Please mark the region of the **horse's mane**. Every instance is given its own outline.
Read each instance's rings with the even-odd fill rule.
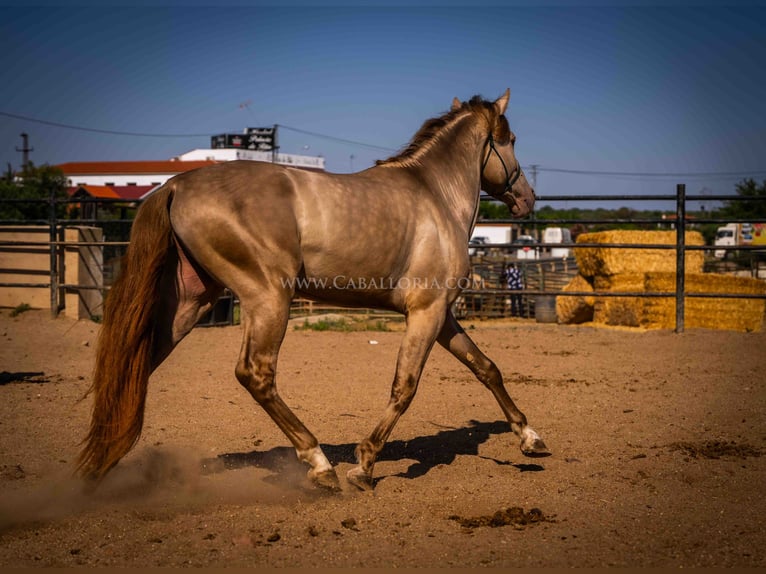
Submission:
[[[383,160],[378,160],[375,165],[382,166],[400,166],[409,163],[419,151],[429,149],[438,136],[452,124],[454,120],[467,112],[484,114],[491,126],[497,115],[494,104],[479,95],[475,95],[468,101],[438,117],[432,118],[425,121],[406,147],[395,155]],[[503,133],[494,133],[494,137],[500,141],[504,139],[510,134],[507,121],[498,126]]]

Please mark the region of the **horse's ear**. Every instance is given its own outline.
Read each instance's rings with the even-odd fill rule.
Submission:
[[[460,100],[456,97],[454,97],[452,103],[452,110],[455,110],[461,107],[462,104],[461,104]]]
[[[507,108],[508,103],[510,96],[510,89],[506,89],[505,93],[501,97],[497,99],[494,103],[499,115],[503,115]]]

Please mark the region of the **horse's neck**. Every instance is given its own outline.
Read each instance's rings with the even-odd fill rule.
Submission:
[[[470,229],[474,224],[479,201],[480,181],[480,154],[483,147],[480,133],[481,129],[472,118],[466,117],[453,127],[454,133],[446,134],[421,157],[417,169],[429,187],[442,196],[442,200],[463,227]]]

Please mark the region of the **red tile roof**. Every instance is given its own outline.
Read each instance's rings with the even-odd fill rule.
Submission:
[[[70,197],[74,196],[79,190],[83,190],[84,193],[94,198],[117,199],[123,199],[133,201],[139,200],[149,191],[159,186],[152,185],[132,186],[103,186],[84,184],[67,188],[67,192]]]
[[[65,175],[88,174],[176,174],[221,162],[213,161],[188,161],[166,160],[164,161],[108,161],[86,162],[72,162],[60,164],[55,167],[62,170]]]
[[[119,196],[110,186],[84,185],[80,185],[78,186],[67,188],[67,192],[70,197],[76,195],[81,196],[86,194],[92,197],[104,198],[108,198],[112,199],[119,198]]]
[[[138,185],[134,186],[112,186],[113,189],[121,199],[137,200],[141,199],[149,191],[158,187],[157,185]]]

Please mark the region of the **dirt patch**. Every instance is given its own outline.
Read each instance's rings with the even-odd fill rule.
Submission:
[[[462,527],[471,529],[481,527],[489,527],[494,528],[506,526],[512,526],[518,529],[521,529],[529,525],[544,522],[556,522],[553,518],[546,516],[539,508],[533,508],[526,512],[520,507],[510,507],[505,509],[499,510],[492,515],[488,515],[466,518],[455,515],[450,516],[449,519],[458,522]]]
[[[751,445],[737,443],[733,441],[718,441],[712,440],[699,443],[687,442],[677,442],[670,445],[671,450],[683,452],[687,456],[694,458],[719,459],[723,457],[729,457],[741,459],[745,459],[751,457],[758,457],[764,454],[762,450]]]
[[[72,472],[88,424],[91,399],[82,399],[90,383],[98,325],[30,310],[15,317],[0,309],[0,314],[0,495],[0,566],[7,567],[381,567],[766,567],[766,536],[761,525],[766,511],[766,421],[766,334],[688,329],[683,333],[540,324],[527,320],[468,323],[465,329],[503,372],[508,392],[552,450],[550,458],[525,458],[493,396],[456,360],[438,345],[433,350],[412,405],[399,422],[374,467],[374,492],[358,492],[344,477],[355,464],[354,448],[378,423],[387,404],[402,333],[391,330],[348,331],[287,329],[277,374],[282,398],[313,432],[338,473],[342,491],[333,495],[313,488],[291,444],[233,377],[242,334],[239,327],[196,328],[151,377],[142,438],[96,491],[88,491]]]
[[[0,467],[0,480],[18,480],[26,478],[26,473],[20,464],[16,465],[4,465]]]

